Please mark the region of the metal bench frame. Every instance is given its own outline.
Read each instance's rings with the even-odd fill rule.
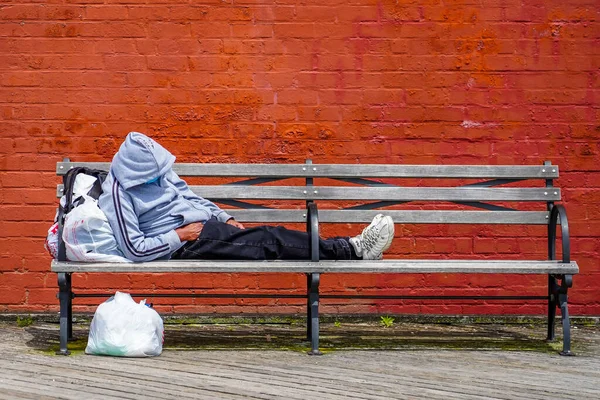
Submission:
[[[226,210],[241,222],[285,223],[304,222],[311,241],[311,261],[263,261],[255,262],[222,260],[160,261],[127,264],[111,263],[85,263],[53,260],[51,268],[58,276],[60,311],[60,349],[56,354],[69,355],[68,340],[72,339],[72,302],[75,297],[109,297],[104,293],[74,293],[71,278],[72,273],[99,272],[111,273],[198,272],[241,273],[245,272],[302,273],[307,275],[307,295],[258,293],[254,294],[204,293],[184,294],[151,293],[151,297],[272,298],[305,298],[307,302],[307,338],[312,346],[308,354],[319,355],[319,304],[321,299],[367,298],[371,299],[516,300],[544,300],[548,306],[548,327],[547,340],[555,340],[555,310],[560,307],[563,332],[563,355],[572,355],[567,293],[572,284],[572,276],[578,272],[578,265],[570,259],[570,238],[566,212],[563,206],[555,203],[560,200],[560,189],[553,186],[553,180],[558,178],[558,167],[547,161],[541,166],[368,165],[330,164],[314,164],[308,159],[305,164],[175,164],[174,169],[180,176],[229,177],[244,180],[220,185],[189,185],[193,191],[222,205],[238,207]],[[450,224],[512,224],[548,226],[548,260],[419,260],[395,259],[376,261],[357,260],[349,261],[321,261],[318,255],[319,223],[367,223],[383,208],[413,201],[448,202],[480,210],[385,210],[386,214],[392,215],[395,223]],[[405,296],[319,294],[320,275],[324,273],[469,273],[544,274],[548,276],[548,293],[544,296]],[[387,178],[446,179],[475,179],[483,181],[454,187],[401,187],[380,181]],[[109,163],[72,162],[67,158],[57,164],[57,175],[62,176],[72,167],[79,166],[108,170]],[[546,211],[520,211],[489,202],[532,202],[545,203]],[[303,208],[281,209],[249,202],[256,199],[265,201],[292,200],[304,202]],[[499,187],[503,185],[526,180],[545,180],[543,188]],[[359,202],[359,205],[319,210],[317,201]],[[323,186],[314,184],[315,178],[326,178],[360,186]],[[302,178],[305,185],[283,186],[261,186],[290,178]],[[556,261],[557,225],[561,226],[562,260]],[[57,196],[62,196],[62,185],[58,185]],[[133,292],[133,296],[147,296]]]

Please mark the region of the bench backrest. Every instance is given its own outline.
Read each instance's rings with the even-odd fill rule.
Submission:
[[[219,204],[241,222],[306,222],[306,202],[314,201],[319,204],[319,222],[366,223],[384,206],[396,223],[505,224],[526,224],[543,225],[549,223],[549,209],[552,203],[561,199],[560,189],[553,186],[553,180],[559,177],[558,167],[548,162],[538,166],[435,165],[314,164],[307,160],[307,164],[203,164],[181,163],[173,165],[175,172],[189,183],[194,192]],[[110,163],[82,162],[65,161],[57,163],[57,175],[63,175],[72,167],[80,166],[108,170]],[[62,196],[62,185],[58,185],[57,196]]]

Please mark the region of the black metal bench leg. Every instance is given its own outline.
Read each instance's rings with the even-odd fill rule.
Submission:
[[[309,339],[311,343],[311,350],[307,353],[310,355],[323,355],[319,350],[319,292],[320,274],[314,273],[309,275],[309,294],[308,298],[309,306],[309,318],[307,321],[307,329],[310,336]]]
[[[67,273],[58,273],[58,278],[59,292],[58,296],[60,305],[60,333],[59,340],[60,344],[59,351],[56,352],[57,355],[69,355],[70,353],[67,347],[68,340],[72,332],[71,308],[72,299],[71,284],[71,276]]]
[[[306,339],[307,341],[311,341],[312,333],[312,326],[311,319],[312,321],[311,302],[310,296],[312,279],[312,274],[307,274],[307,309],[306,332]]]
[[[559,299],[561,310],[562,323],[563,331],[563,349],[559,354],[567,356],[573,355],[570,349],[571,338],[570,337],[570,321],[568,312],[567,297],[567,293],[562,293],[559,295]]]
[[[73,340],[73,321],[72,304],[73,300],[72,285],[72,274],[66,274],[69,296],[68,295],[67,316],[67,330],[68,340]]]
[[[556,282],[556,278],[549,275],[548,278],[548,325],[547,340],[552,342],[555,338],[555,322],[556,310],[558,306],[557,298],[558,292],[558,286]]]
[[[563,332],[563,349],[560,353],[560,355],[567,356],[572,356],[575,354],[571,352],[571,331],[570,320],[568,310],[568,288],[572,286],[572,275],[565,275],[562,281],[558,298],[559,303],[561,311],[561,315]]]

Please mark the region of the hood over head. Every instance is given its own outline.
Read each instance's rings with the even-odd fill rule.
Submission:
[[[176,157],[154,140],[143,134],[138,132],[130,132],[114,157],[111,166],[111,171],[124,189],[128,189],[135,186],[140,185],[165,174],[171,168],[175,161]]]

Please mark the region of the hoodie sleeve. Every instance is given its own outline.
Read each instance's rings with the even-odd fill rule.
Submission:
[[[160,258],[167,258],[175,251],[180,248],[182,244],[175,230],[153,237],[146,237],[139,227],[138,218],[133,207],[130,197],[122,188],[115,179],[111,186],[112,194],[110,201],[105,205],[112,209],[104,213],[108,216],[109,222],[112,228],[117,242],[125,257],[135,262],[139,262],[148,261]]]
[[[168,179],[173,183],[184,198],[208,210],[211,215],[215,217],[218,221],[222,222],[226,222],[233,217],[212,202],[208,200],[198,196],[191,190],[185,181],[180,178],[175,172],[171,171],[168,175]]]

